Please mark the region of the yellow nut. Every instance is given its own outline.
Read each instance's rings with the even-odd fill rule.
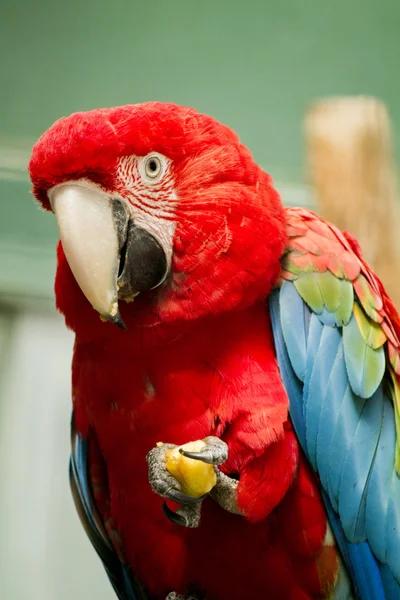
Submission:
[[[199,497],[209,492],[215,485],[217,481],[216,474],[212,465],[205,463],[201,461],[185,457],[179,451],[179,447],[190,452],[197,452],[204,448],[205,444],[202,440],[198,440],[167,451],[166,454],[166,467],[168,471],[181,485],[181,492],[192,497]]]

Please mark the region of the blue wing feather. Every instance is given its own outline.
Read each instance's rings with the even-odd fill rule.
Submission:
[[[307,348],[308,350],[306,358],[306,371],[303,382],[304,382],[303,400],[302,409],[304,422],[306,413],[308,394],[313,368],[313,357],[317,352],[321,342],[321,338],[323,331],[323,326],[317,316],[313,314],[311,317],[310,322],[307,340]]]
[[[344,561],[351,578],[358,597],[364,600],[372,600],[385,599],[378,563],[371,551],[369,544],[365,542],[358,544],[351,544],[345,536],[340,520],[337,514],[333,509],[328,496],[322,491],[322,495],[329,520]]]
[[[285,340],[288,340],[288,350],[290,361],[298,379],[304,380],[306,369],[306,354],[307,340],[306,342],[307,333],[304,321],[300,316],[305,314],[303,308],[304,304],[300,296],[294,286],[288,286],[281,290],[283,296],[282,309],[283,313],[282,324],[282,329]]]
[[[394,439],[390,445],[391,437],[391,425],[390,420],[393,410],[388,399],[385,398],[383,409],[382,432],[378,445],[372,470],[370,484],[370,492],[367,498],[366,525],[368,538],[374,540],[375,552],[378,558],[382,563],[386,561],[386,532],[387,514],[389,499],[387,492],[388,487],[390,486],[393,472],[393,466],[387,459],[387,453],[394,450]],[[380,519],[376,517],[380,515]]]
[[[286,281],[279,290],[274,291],[270,299],[270,311],[277,355],[283,382],[290,399],[290,415],[303,450],[320,477],[327,513],[358,597],[365,600],[399,600],[400,562],[400,481],[394,471],[394,459],[395,429],[392,403],[388,396],[384,381],[375,389],[366,387],[364,374],[352,373],[349,379],[349,366],[345,362],[345,351],[342,332],[346,327],[334,327],[328,314],[316,315],[302,300],[293,283]],[[293,318],[289,325],[284,321],[293,313],[303,316],[294,323]],[[356,389],[362,391],[363,399],[355,393],[352,380]],[[377,366],[381,370],[381,357],[377,357]],[[309,317],[304,317],[304,311],[310,312]]]
[[[317,453],[317,440],[320,416],[327,383],[329,381],[332,369],[332,361],[327,359],[337,355],[341,340],[341,336],[336,328],[323,327],[317,352],[313,353],[313,365],[311,371],[311,376],[307,388],[304,393],[304,402],[305,408],[304,413],[306,428],[307,454],[312,465],[316,469]]]
[[[358,401],[351,389],[350,385],[348,385],[339,411],[338,411],[336,423],[330,423],[334,431],[332,445],[332,451],[329,458],[328,471],[328,487],[329,493],[336,510],[338,506],[340,483],[344,467],[347,459],[348,451],[357,429],[358,422],[364,406],[365,400]]]
[[[346,391],[349,386],[346,371],[343,360],[343,344],[341,340],[332,366],[331,375],[325,391],[323,404],[320,415],[320,420],[317,438],[317,469],[323,486],[328,490],[329,480],[329,464],[332,453],[332,446],[335,430],[331,424],[337,422],[339,412],[343,403]]]
[[[296,433],[303,448],[305,447],[305,428],[303,416],[303,386],[301,381],[297,378],[287,352],[281,327],[274,327],[274,333],[277,356],[282,378],[291,403],[291,418],[295,426]],[[274,315],[280,315],[279,296],[275,293],[270,296],[270,302],[272,321],[274,324]]]
[[[392,472],[391,487],[389,499],[386,523],[386,530],[387,550],[386,559],[391,568],[393,574],[400,583],[400,506],[399,481],[396,473]]]
[[[318,317],[323,324],[326,325],[330,327],[334,327],[336,324],[336,319],[335,314],[330,312],[324,307],[322,313],[318,315]]]
[[[388,566],[386,565],[382,565],[380,571],[381,569],[381,574],[383,586],[385,593],[387,598],[391,600],[400,600],[400,585],[396,581],[393,576]]]
[[[390,598],[386,598],[384,590],[379,566],[373,553],[367,541],[359,544],[352,543],[348,543],[349,554],[353,569],[354,579],[359,597],[363,600],[395,600]]]
[[[344,530],[349,540],[359,542],[364,541],[366,536],[365,527],[365,510],[368,487],[367,483],[379,439],[381,428],[383,401],[382,387],[379,387],[371,399],[365,403],[359,417],[356,430],[347,455],[347,459],[342,472],[339,489],[338,508]],[[356,402],[360,401],[357,397]]]

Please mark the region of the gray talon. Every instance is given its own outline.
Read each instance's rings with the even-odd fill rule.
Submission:
[[[180,449],[179,452],[186,457],[189,458],[197,460],[201,460],[201,461],[209,464],[213,464],[214,463],[213,459],[213,455],[207,450],[205,450],[201,452],[191,452]]]
[[[201,503],[205,496],[195,498],[182,493],[180,484],[167,470],[165,464],[165,455],[167,450],[176,448],[176,445],[170,444],[163,444],[163,446],[153,448],[147,455],[146,459],[149,466],[149,481],[153,491],[165,498],[169,499],[175,502],[183,504],[194,504]]]
[[[163,511],[167,518],[175,524],[181,526],[189,528],[196,528],[200,525],[201,509],[201,504],[193,505],[185,505],[178,508],[175,512],[170,509],[164,501],[163,506]]]
[[[175,490],[171,490],[163,496],[167,498],[178,503],[185,504],[196,504],[203,501],[206,495],[199,497],[192,497]]]
[[[165,515],[170,521],[177,525],[179,525],[185,527],[187,522],[185,518],[186,517],[181,516],[177,511],[175,512],[170,509],[164,501],[162,508]]]
[[[228,457],[228,448],[227,444],[217,437],[209,436],[203,440],[206,445],[203,450],[196,452],[191,452],[180,449],[179,452],[186,457],[202,461],[208,464],[219,465],[225,462]]]
[[[173,444],[163,444],[154,448],[148,453],[146,458],[149,468],[149,482],[154,492],[165,498],[182,505],[174,512],[164,503],[163,510],[168,519],[177,525],[194,529],[200,525],[201,505],[207,494],[199,498],[193,498],[182,493],[181,485],[168,471],[166,467],[166,452],[177,447]],[[226,443],[214,436],[204,438],[205,445],[204,450],[199,452],[190,452],[180,449],[181,455],[213,465],[217,475],[217,486],[210,492],[215,501],[228,511],[240,514],[237,504],[236,482],[225,476],[217,469],[217,465],[224,463],[228,457],[228,447]],[[188,596],[185,600],[189,600]]]
[[[149,466],[149,482],[154,492],[166,498],[171,494],[176,493],[181,493],[181,485],[167,470],[165,464],[165,455],[168,449],[176,448],[176,445],[170,444],[164,444],[160,447],[155,447],[145,456]]]

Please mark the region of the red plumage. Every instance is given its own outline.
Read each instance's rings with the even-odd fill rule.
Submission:
[[[161,599],[171,590],[185,592],[190,584],[207,591],[208,600],[243,599],[243,589],[249,598],[311,599],[326,596],[337,575],[338,557],[334,546],[324,546],[326,519],[316,481],[306,465],[288,419],[288,400],[279,374],[265,299],[279,278],[281,257],[286,244],[285,212],[269,177],[259,168],[231,130],[194,110],[156,103],[75,114],[56,123],[36,144],[29,167],[36,197],[49,209],[47,190],[60,182],[86,177],[106,189],[123,192],[116,172],[119,158],[156,151],[173,159],[173,176],[178,203],[171,277],[159,289],[142,295],[132,304],[121,303],[120,311],[129,331],[120,331],[109,323],[103,324],[80,291],[59,244],[56,286],[57,305],[76,334],[73,368],[73,390],[76,427],[80,433],[92,439],[92,474],[97,484],[97,502],[109,529],[115,533],[115,544],[152,594]],[[229,458],[220,470],[239,477],[238,501],[247,518],[227,513],[209,498],[204,502],[201,527],[190,531],[171,524],[161,512],[162,499],[153,493],[148,482],[146,455],[160,440],[180,444],[212,435],[220,436],[229,445]],[[100,486],[99,475],[103,468],[106,476]]]

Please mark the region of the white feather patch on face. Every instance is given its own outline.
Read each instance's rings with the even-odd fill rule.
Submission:
[[[178,201],[174,188],[175,183],[171,173],[171,160],[159,153],[153,152],[143,157],[133,155],[121,158],[118,164],[117,174],[120,183],[119,192],[129,203],[133,220],[135,224],[152,234],[161,245],[166,255],[169,270],[171,265],[173,248],[173,239],[177,223],[175,213]]]

